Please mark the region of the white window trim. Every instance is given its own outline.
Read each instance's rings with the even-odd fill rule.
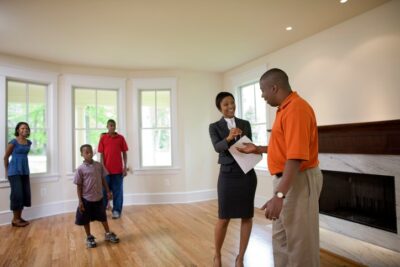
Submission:
[[[46,84],[48,89],[46,94],[47,108],[46,114],[48,131],[48,142],[47,159],[51,159],[48,163],[48,172],[41,174],[32,174],[30,175],[32,183],[41,182],[55,181],[59,179],[58,152],[57,146],[58,144],[58,111],[57,106],[58,98],[57,94],[58,90],[58,73],[44,71],[23,69],[18,67],[0,66],[0,106],[4,108],[0,108],[0,142],[5,142],[6,138],[6,134],[7,120],[5,107],[7,106],[6,95],[7,79],[13,79],[28,82]],[[3,170],[0,176],[0,187],[5,187],[9,186],[7,178],[5,177],[4,168],[0,168]],[[0,145],[0,155],[4,155],[6,146]]]
[[[64,82],[67,94],[66,97],[67,108],[66,112],[70,115],[66,117],[66,125],[69,125],[71,130],[71,137],[65,140],[67,149],[68,149],[67,154],[71,156],[66,158],[66,164],[67,176],[72,177],[74,176],[73,157],[74,153],[73,140],[74,135],[72,131],[74,130],[73,121],[74,108],[73,105],[73,89],[79,87],[101,89],[114,89],[118,90],[118,101],[117,105],[118,111],[118,131],[126,137],[126,119],[125,112],[126,78],[120,78],[101,76],[93,76],[79,75],[67,74],[62,77]]]
[[[134,154],[134,173],[137,175],[149,175],[156,174],[154,175],[167,174],[177,174],[180,170],[180,161],[178,151],[178,136],[177,113],[177,79],[172,77],[167,78],[135,78],[131,79],[133,87],[133,105],[131,105],[131,114],[134,114],[133,121],[134,143],[134,147],[136,147]],[[140,162],[141,153],[142,148],[140,142],[140,121],[139,117],[140,111],[140,106],[139,91],[142,90],[166,89],[166,88],[171,90],[171,140],[172,166],[162,167],[141,167]]]
[[[267,65],[262,65],[240,73],[233,74],[230,78],[231,87],[235,88],[236,102],[241,103],[241,95],[240,88],[244,86],[252,84],[260,80],[261,75],[267,71]],[[255,170],[258,175],[267,176],[270,174],[267,168],[255,168]],[[268,130],[271,126],[268,106],[266,110],[267,126]],[[240,114],[242,108],[241,104],[237,105],[236,115]],[[266,160],[265,156],[267,156],[265,153],[262,160]],[[261,145],[268,145],[266,144],[258,144]]]

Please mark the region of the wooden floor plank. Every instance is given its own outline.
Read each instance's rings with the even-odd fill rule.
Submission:
[[[212,201],[184,204],[175,204],[130,206],[124,207],[123,216],[117,220],[109,220],[111,230],[118,234],[121,240],[120,244],[111,244],[104,241],[104,230],[101,223],[95,222],[91,224],[92,232],[96,239],[98,246],[93,249],[86,249],[84,228],[74,225],[75,213],[70,213],[33,220],[29,226],[22,228],[7,226],[0,227],[0,235],[4,241],[0,246],[0,266],[11,266],[15,267],[36,266],[40,267],[53,266],[57,267],[72,266],[121,266],[177,267],[212,266],[212,260],[214,252],[214,226],[217,219],[217,201]],[[245,258],[245,267],[266,267],[273,266],[270,222],[265,219],[261,211],[256,210],[255,214],[253,231]],[[223,249],[223,266],[233,266],[239,247],[239,240],[240,220],[232,220],[228,230]],[[336,267],[341,266],[356,267],[361,265],[326,251],[321,250],[321,267]]]

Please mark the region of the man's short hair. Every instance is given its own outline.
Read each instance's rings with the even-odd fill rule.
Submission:
[[[286,88],[290,88],[289,79],[287,74],[282,70],[278,68],[273,68],[267,71],[261,76],[260,81],[261,82],[266,79],[269,78],[271,78],[273,82],[281,87]]]

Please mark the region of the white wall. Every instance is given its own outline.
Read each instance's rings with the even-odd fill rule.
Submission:
[[[392,1],[377,8],[289,46],[238,67],[224,74],[224,90],[232,90],[234,77],[260,66],[277,67],[287,71],[293,89],[295,90],[312,105],[316,113],[318,124],[325,125],[400,119],[400,15],[400,1]],[[266,187],[258,186],[257,195],[269,195],[271,191],[271,178],[259,177],[261,181],[266,181]],[[272,109],[272,116],[276,111]]]
[[[218,171],[217,156],[213,150],[208,135],[208,124],[219,119],[220,115],[214,105],[214,97],[221,88],[228,91],[234,91],[233,82],[236,76],[242,76],[261,66],[278,67],[287,71],[294,89],[312,104],[316,112],[319,125],[396,119],[400,119],[400,91],[397,87],[400,82],[399,68],[400,63],[400,17],[400,1],[392,1],[375,9],[292,45],[236,68],[222,75],[213,73],[176,70],[172,71],[135,71],[88,68],[76,66],[65,66],[0,54],[0,65],[56,72],[62,75],[67,74],[96,75],[127,78],[176,77],[178,81],[177,101],[178,115],[179,150],[181,157],[181,168],[176,174],[128,175],[125,182],[126,203],[136,203],[178,201],[191,201],[197,198],[215,197],[216,180]],[[58,89],[59,121],[59,167],[60,179],[51,183],[32,183],[33,208],[25,212],[31,217],[44,216],[53,213],[73,210],[75,206],[76,189],[67,173],[68,169],[64,164],[66,157],[72,156],[63,153],[66,149],[66,139],[71,138],[69,126],[62,123],[68,115],[65,111],[66,107],[65,96],[67,92],[61,75]],[[256,203],[260,203],[272,194],[270,176],[259,175]],[[9,188],[0,188],[0,224],[9,222]],[[126,113],[128,144],[133,137],[132,121],[134,114]],[[127,81],[126,107],[130,106],[132,98],[132,88]],[[129,159],[133,158],[135,148],[130,145]],[[41,188],[46,188],[47,195],[41,196]],[[271,108],[271,120],[275,111]]]

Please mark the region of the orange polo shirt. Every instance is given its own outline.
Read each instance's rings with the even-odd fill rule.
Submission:
[[[315,114],[311,106],[295,92],[292,92],[281,104],[277,110],[275,120],[272,129],[268,147],[268,166],[269,170],[272,175],[283,172],[286,161],[290,159],[295,159],[302,160],[300,168],[301,171],[318,166],[318,134]]]

